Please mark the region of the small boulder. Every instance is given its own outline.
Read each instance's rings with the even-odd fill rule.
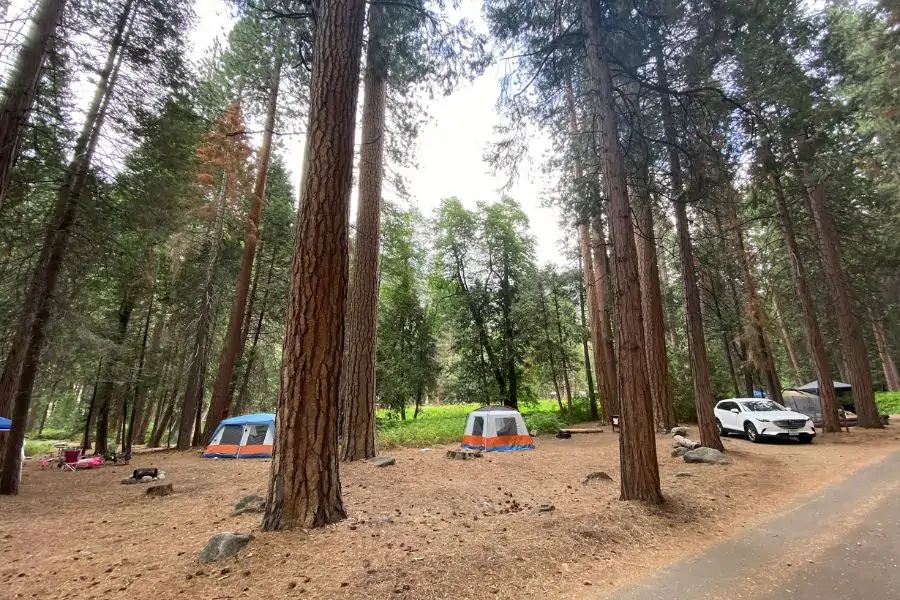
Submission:
[[[255,494],[246,496],[239,501],[235,506],[232,516],[236,516],[249,513],[263,513],[265,510],[265,499]]]
[[[148,475],[141,477],[140,482],[143,483],[148,483],[153,481],[153,477]]]
[[[689,430],[685,427],[679,426],[680,427],[675,427],[671,429],[670,434],[674,436],[676,435],[685,436],[687,435],[688,431]]]
[[[488,502],[483,502],[480,507],[483,514],[492,514],[498,512],[494,505]]]
[[[541,503],[533,508],[532,511],[536,514],[550,512],[555,510],[555,506],[551,503]]]
[[[166,478],[166,474],[163,472],[159,472],[158,476],[157,477],[158,480],[165,480]]]
[[[694,473],[688,472],[677,472],[675,476],[679,478],[683,478],[692,477]]]
[[[133,478],[129,477],[130,478],[126,478],[121,481],[121,484],[131,485],[132,484],[136,484],[137,482],[138,481]]]
[[[146,495],[153,497],[160,497],[169,495],[173,493],[173,487],[171,483],[167,483],[167,484],[151,486],[146,491]]]
[[[200,563],[209,563],[235,556],[239,551],[251,541],[252,535],[237,534],[232,532],[223,532],[217,534],[212,537],[201,551],[199,557]]]
[[[612,481],[612,477],[604,471],[600,471],[590,473],[581,479],[581,485],[586,485],[593,481],[597,480],[604,481]]]
[[[390,456],[380,456],[369,459],[369,462],[377,467],[385,467],[397,464],[395,458]]]
[[[700,447],[686,452],[683,456],[684,461],[688,463],[723,464],[730,464],[733,462],[732,458],[715,449],[703,447]]]
[[[685,447],[678,447],[674,449],[673,450],[671,454],[672,457],[681,457],[686,453],[690,450],[689,449]]]

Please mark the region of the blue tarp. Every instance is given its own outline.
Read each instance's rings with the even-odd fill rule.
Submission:
[[[11,422],[8,418],[0,417],[0,431],[7,431],[11,429]]]
[[[270,423],[275,421],[275,413],[255,413],[253,414],[242,415],[225,419],[220,422],[220,426],[229,425],[254,424],[261,424]]]

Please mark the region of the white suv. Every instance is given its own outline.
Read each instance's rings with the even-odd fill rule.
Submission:
[[[792,411],[768,399],[736,398],[719,401],[714,411],[720,436],[725,436],[729,433],[743,432],[751,442],[758,442],[765,438],[793,438],[805,443],[811,442],[816,435],[815,427],[807,415]]]

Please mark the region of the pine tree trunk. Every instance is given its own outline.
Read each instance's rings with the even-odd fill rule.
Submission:
[[[103,358],[98,361],[97,371],[95,376],[91,398],[88,407],[88,411],[86,415],[81,448],[83,453],[91,449],[91,433],[95,416],[96,399],[97,397],[100,379],[103,367]]]
[[[604,346],[601,335],[602,310],[597,304],[597,295],[594,288],[599,284],[596,279],[587,224],[583,222],[578,225],[581,261],[589,315],[590,331],[593,352],[594,368],[599,389],[604,418],[607,424],[611,424],[612,413],[609,401],[614,395],[612,388],[616,385],[615,380],[611,380],[607,377],[608,372],[605,368],[603,356]]]
[[[148,447],[155,448],[160,446],[163,435],[169,427],[173,417],[174,409],[177,404],[178,398],[178,391],[181,387],[181,382],[183,374],[185,360],[186,356],[176,357],[176,370],[171,392],[166,392],[159,402],[165,405],[165,407],[160,418],[155,421],[149,442]]]
[[[695,269],[692,242],[690,236],[676,132],[670,100],[665,90],[669,89],[659,34],[655,33],[653,42],[659,89],[664,90],[660,95],[664,132],[668,147],[668,158],[678,243],[685,291],[685,306],[691,370],[700,435],[700,442],[703,446],[724,451],[715,422],[714,401],[709,378],[708,358],[702,321],[701,304]]]
[[[348,215],[352,181],[355,120],[365,7],[363,0],[334,0],[320,4],[313,53],[309,120],[288,304],[274,452],[262,529],[267,530],[320,527],[347,517],[342,503],[338,465],[338,409],[348,275]]]
[[[603,45],[598,4],[593,0],[581,0],[581,10],[589,70],[592,82],[592,93],[599,129],[602,171],[606,180],[615,269],[615,290],[618,352],[618,374],[617,389],[621,404],[620,462],[621,466],[621,499],[662,503],[662,497],[652,416],[653,406],[647,376],[637,259],[622,151],[619,145],[611,74]]]
[[[127,454],[131,452],[133,442],[135,435],[135,422],[143,419],[144,406],[145,400],[145,387],[142,381],[145,357],[155,296],[156,270],[153,271],[153,283],[144,324],[141,348],[139,354],[139,359],[135,378],[134,389],[134,399],[132,403],[132,410],[127,432],[124,439],[123,448],[123,452]],[[136,419],[138,415],[142,415],[140,419]]]
[[[586,384],[587,384],[591,420],[599,420],[600,417],[598,409],[598,405],[594,387],[594,381],[592,373],[590,354],[588,342],[588,327],[586,318],[585,301],[585,289],[580,284],[579,289],[579,304],[582,333],[582,345]],[[579,267],[581,264],[581,260],[579,260]]]
[[[659,429],[667,431],[676,426],[665,342],[665,326],[657,258],[656,241],[652,212],[652,202],[646,185],[638,187],[636,201],[634,205],[636,228],[635,233],[641,289],[644,328],[649,381],[654,403],[655,426]]]
[[[779,404],[783,404],[780,381],[777,374],[771,349],[771,345],[765,333],[763,308],[756,289],[756,283],[752,273],[736,209],[734,197],[726,199],[726,207],[728,226],[733,232],[732,239],[741,269],[749,319],[756,336],[759,349],[762,374],[766,379],[769,397]],[[718,226],[718,216],[716,216]]]
[[[830,382],[833,378],[831,368],[821,332],[806,270],[800,256],[792,219],[779,174],[767,159],[765,168],[774,193],[781,232],[783,237],[791,268],[792,282],[803,312],[807,343],[815,366],[818,382]],[[840,432],[840,425],[836,395],[832,385],[821,386],[819,391],[825,432]]]
[[[872,314],[872,324],[874,336],[881,361],[886,383],[887,389],[892,392],[900,391],[900,376],[889,349],[885,332],[883,322]]]
[[[552,380],[559,409],[561,415],[565,414],[565,410],[563,405],[561,392],[558,380],[556,363],[553,348],[553,343],[551,340],[549,330],[549,320],[545,296],[542,284],[538,281],[538,291],[540,298],[543,330],[551,371]]]
[[[32,19],[32,24],[11,71],[6,79],[7,85],[3,91],[2,107],[0,105],[0,210],[4,206],[13,166],[16,162],[20,140],[36,95],[43,64],[65,6],[65,0],[40,0]]]
[[[561,350],[561,362],[564,385],[566,396],[570,424],[574,424],[574,412],[573,401],[569,376],[568,362],[566,356],[566,347],[561,324],[561,319],[556,286],[553,287],[552,294],[555,313],[555,317],[559,346]]]
[[[108,453],[108,443],[110,419],[110,412],[113,407],[113,393],[115,386],[114,378],[120,365],[117,360],[111,358],[105,361],[104,375],[101,379],[100,386],[97,397],[98,418],[94,449],[95,454],[104,455]],[[118,327],[115,334],[110,341],[118,347],[124,343],[133,308],[133,302],[126,293],[121,302],[118,312]]]
[[[134,14],[132,10],[134,0],[127,0],[119,19],[109,52],[70,163],[58,191],[53,214],[17,322],[15,335],[0,380],[0,416],[11,415],[13,422],[11,432],[0,441],[0,455],[3,459],[0,480],[0,494],[16,494],[18,490],[18,476],[21,446],[24,442],[25,418],[16,415],[27,415],[54,298],[80,196],[89,172],[93,156],[119,72],[122,55],[120,51],[127,40]]]
[[[837,320],[841,349],[847,369],[847,377],[851,385],[859,425],[866,428],[879,428],[883,426],[875,402],[873,385],[861,329],[859,315],[850,294],[849,284],[845,276],[840,256],[839,237],[831,213],[826,205],[825,188],[822,182],[815,181],[808,169],[804,168],[803,177],[815,222],[816,238],[830,293],[838,314]],[[820,379],[820,390],[825,386]]]
[[[208,443],[221,420],[228,416],[232,399],[231,384],[244,333],[242,329],[258,241],[258,231],[265,194],[277,110],[279,87],[283,60],[282,37],[279,33],[270,80],[263,139],[260,149],[255,182],[246,224],[243,249],[239,274],[216,379],[203,434],[203,443]]]
[[[614,270],[610,268],[603,228],[601,204],[595,204],[595,215],[591,222],[593,261],[596,303],[600,318],[600,332],[602,363],[606,379],[609,383],[609,396],[604,399],[604,413],[609,424],[613,415],[620,414],[620,394],[617,384],[618,370],[612,323],[616,317],[614,303],[608,300],[610,290],[617,289]]]
[[[800,366],[794,346],[784,320],[782,312],[778,304],[777,296],[773,295],[773,306],[778,323],[783,342],[796,379],[797,385],[801,385],[805,380],[804,374]]]
[[[213,316],[214,302],[213,296],[223,234],[226,204],[232,190],[232,177],[226,172],[222,191],[219,196],[215,220],[208,240],[209,256],[205,279],[199,294],[197,313],[197,325],[193,342],[186,389],[178,429],[177,449],[184,450],[194,445],[195,431],[202,407],[212,330],[214,322]]]
[[[355,260],[352,269],[347,308],[347,328],[340,385],[342,461],[348,462],[374,457],[377,452],[375,444],[375,365],[378,312],[380,223],[384,152],[387,49],[382,42],[385,14],[384,5],[370,4],[368,16],[369,39],[366,59],[359,172],[359,194],[356,224]]]

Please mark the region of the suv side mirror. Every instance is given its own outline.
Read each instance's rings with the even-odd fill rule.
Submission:
[[[735,408],[731,408],[733,409],[730,409],[730,412],[735,414],[739,414],[740,413],[739,409]]]

